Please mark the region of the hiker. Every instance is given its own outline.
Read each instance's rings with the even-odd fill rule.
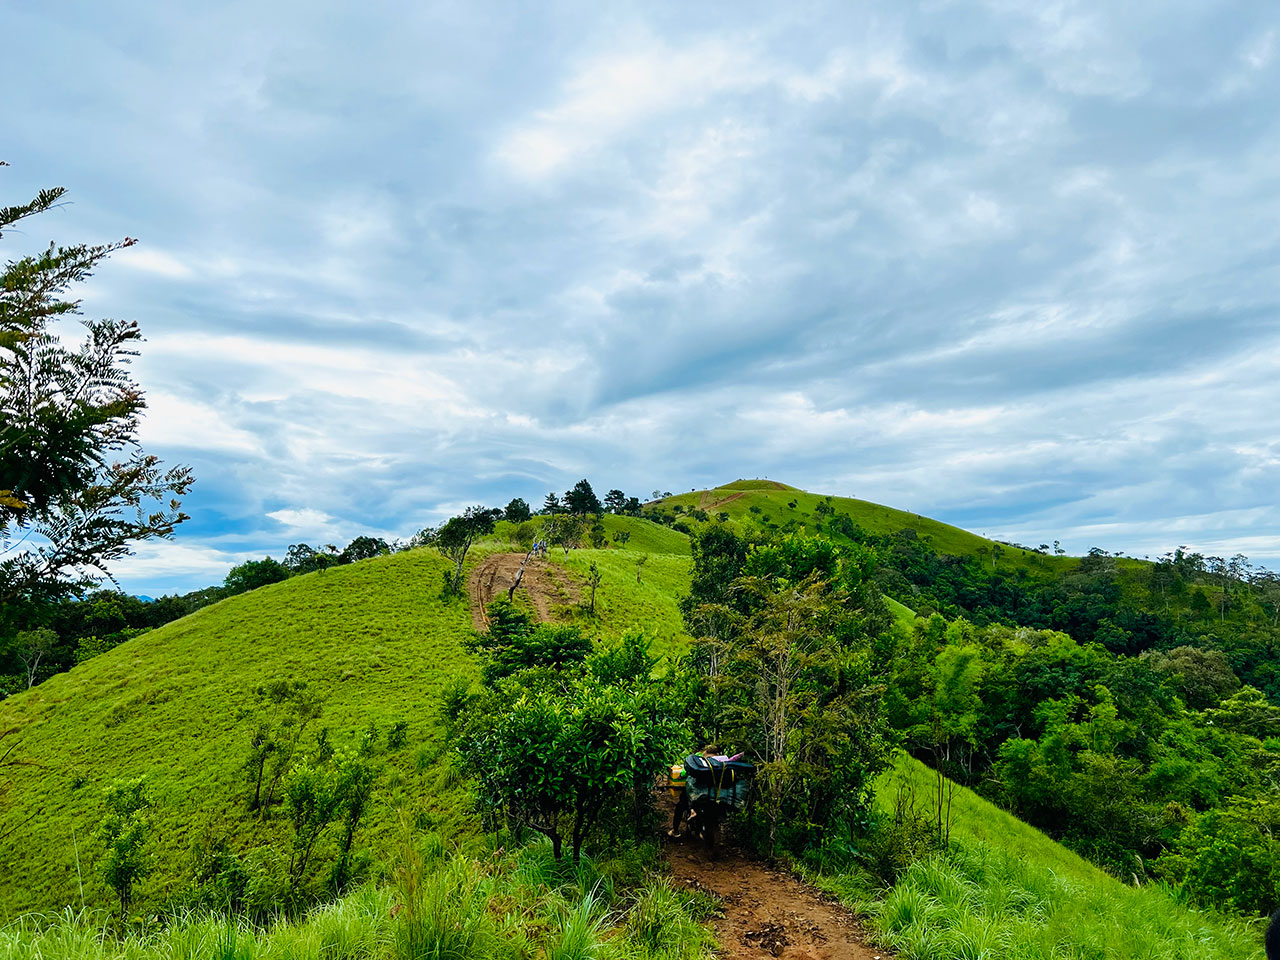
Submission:
[[[1280,909],[1277,909],[1271,916],[1265,939],[1265,951],[1267,960],[1280,960]]]
[[[670,769],[669,789],[677,796],[677,802],[673,817],[672,826],[667,834],[669,838],[678,839],[682,836],[680,828],[687,817],[691,826],[696,814],[691,807],[687,785],[687,776],[684,763],[680,762],[672,765]],[[705,757],[712,757],[720,751],[715,744],[707,744],[700,752]]]

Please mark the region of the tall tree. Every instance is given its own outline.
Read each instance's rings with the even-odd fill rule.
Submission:
[[[544,499],[542,513],[549,515],[555,515],[561,513],[564,509],[558,496],[553,492],[549,492]]]
[[[607,494],[604,500],[604,505],[609,512],[616,514],[623,514],[627,502],[627,498],[623,491],[615,488],[610,490]]]
[[[595,494],[589,482],[584,478],[576,483],[572,489],[566,492],[564,499],[565,506],[570,513],[578,515],[595,514],[601,513],[603,508],[599,499]]]
[[[116,320],[88,320],[81,343],[71,346],[57,321],[79,312],[79,301],[67,298],[68,289],[87,278],[108,255],[137,241],[129,238],[105,245],[50,246],[41,253],[11,260],[0,271],[0,543],[16,541],[0,565],[0,631],[13,628],[30,606],[81,590],[109,575],[108,564],[130,553],[133,543],[168,537],[185,518],[178,501],[193,481],[188,467],[167,468],[139,447],[138,432],[146,400],[127,369],[142,338],[135,322]],[[58,188],[42,191],[29,203],[0,209],[0,238],[21,220],[57,207],[65,192]]]
[[[511,500],[505,509],[504,514],[505,519],[514,523],[521,523],[529,520],[531,516],[531,509],[528,503],[522,498],[516,497]]]

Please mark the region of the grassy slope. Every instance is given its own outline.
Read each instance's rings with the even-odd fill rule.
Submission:
[[[947,960],[959,956],[983,956],[995,960],[1057,960],[1063,958],[1160,958],[1164,960],[1231,960],[1261,956],[1259,931],[1241,922],[1183,906],[1163,887],[1126,885],[965,788],[955,787],[951,851],[913,864],[890,889],[868,896],[860,878],[826,877],[821,884],[869,912],[880,937],[899,957],[911,960]],[[877,807],[889,814],[900,784],[908,785],[926,810],[937,796],[936,775],[919,762],[900,754],[895,767],[877,783]]]
[[[935,550],[955,555],[982,555],[989,561],[994,542],[959,528],[916,514],[853,498],[821,496],[771,481],[738,481],[718,488],[679,494],[657,502],[656,506],[667,508],[679,503],[684,509],[701,508],[713,516],[721,512],[728,513],[731,520],[742,522],[766,517],[779,526],[790,520],[813,527],[820,518],[816,507],[826,500],[835,512],[846,515],[868,532],[879,535],[910,529],[931,540]],[[1004,552],[996,561],[1001,570],[1023,567],[1034,573],[1048,571],[1063,573],[1079,562],[1073,558],[1060,558],[1000,545]],[[759,513],[753,515],[751,507],[759,507]]]
[[[331,726],[336,744],[347,741],[374,719],[385,729],[395,718],[409,721],[408,745],[390,756],[394,771],[382,782],[382,801],[371,814],[365,838],[381,848],[395,821],[394,803],[449,835],[469,829],[462,790],[443,781],[439,768],[416,771],[416,750],[439,742],[433,699],[446,676],[475,669],[458,644],[471,624],[466,603],[442,604],[438,595],[444,562],[432,551],[413,551],[300,577],[222,602],[138,638],[0,704],[0,730],[17,730],[22,743],[14,753],[32,764],[6,768],[8,785],[0,818],[0,884],[0,914],[78,901],[72,828],[88,871],[102,792],[113,778],[148,774],[158,803],[156,837],[159,862],[170,867],[144,886],[146,897],[159,893],[206,824],[249,823],[243,815],[245,784],[240,769],[254,720],[238,713],[253,704],[253,687],[282,675],[310,681],[325,691],[326,705],[320,724]],[[279,817],[271,825],[240,828],[236,842],[247,847],[284,835]],[[101,884],[86,880],[86,895],[101,902]]]
[[[566,562],[561,551],[553,550],[549,555],[554,562],[564,565],[578,583],[584,582],[590,564],[595,561],[603,579],[596,598],[597,621],[584,618],[584,625],[589,629],[597,624],[603,635],[613,636],[633,627],[640,627],[653,638],[654,654],[670,657],[678,656],[687,649],[690,639],[686,633],[677,603],[679,596],[687,592],[691,560],[686,556],[643,554],[647,558],[639,569],[639,583],[637,583],[637,560],[642,554],[629,550],[588,550],[571,551]]]

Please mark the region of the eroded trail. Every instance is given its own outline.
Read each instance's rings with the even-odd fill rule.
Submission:
[[[557,567],[545,559],[531,559],[526,568],[514,597],[526,597],[540,622],[555,620],[556,608],[578,601],[578,589],[562,568]],[[486,629],[485,609],[492,600],[506,596],[524,559],[524,553],[499,553],[490,555],[473,569],[468,586],[474,628],[479,631]]]
[[[723,903],[724,916],[714,921],[716,935],[725,957],[731,960],[760,960],[767,957],[822,960],[889,960],[882,950],[865,945],[860,925],[845,907],[822,896],[790,874],[747,859],[732,849],[720,848],[714,860],[709,859],[700,840],[686,839],[666,842],[665,849],[676,882],[714,895]]]

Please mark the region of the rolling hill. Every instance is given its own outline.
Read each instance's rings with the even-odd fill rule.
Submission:
[[[155,798],[158,871],[146,881],[145,897],[156,901],[183,883],[192,844],[217,833],[241,850],[285,839],[288,828],[277,818],[261,824],[247,814],[244,762],[255,722],[256,688],[283,677],[306,681],[324,694],[323,725],[339,747],[376,727],[388,765],[361,836],[379,856],[387,851],[402,819],[465,846],[477,834],[465,787],[441,760],[443,734],[436,710],[437,695],[451,678],[475,676],[476,666],[464,648],[475,614],[466,601],[443,601],[439,589],[447,563],[432,550],[418,549],[301,576],[220,602],[125,643],[0,705],[0,754],[12,747],[11,763],[0,770],[0,915],[107,903],[102,884],[88,882],[103,788],[115,778],[148,775]],[[931,921],[950,936],[992,936],[1008,947],[989,956],[1142,956],[1142,940],[1179,945],[1160,955],[1222,957],[1256,954],[1256,937],[1242,926],[1185,909],[1163,890],[1127,886],[963,788],[956,793],[953,854],[913,869],[892,889],[867,890],[857,878],[825,877],[826,886],[870,912],[886,941],[906,956],[937,957],[964,945],[928,940],[928,933],[901,920],[912,903],[940,904]],[[676,657],[689,645],[676,601],[687,588],[690,565],[688,535],[648,520],[609,517],[605,528],[633,534],[627,547],[552,553],[547,561],[570,588],[551,614],[605,638],[639,626],[654,638],[656,652]],[[769,481],[743,481],[672,497],[649,507],[697,509],[749,526],[764,515],[806,523],[824,503],[874,533],[911,527],[943,550],[980,555],[992,542],[916,515],[856,500],[822,497]],[[903,779],[924,795],[933,787],[933,773],[905,757],[879,784],[877,803],[884,812]],[[593,562],[602,574],[594,618],[575,601]],[[468,561],[475,568],[507,550],[511,531],[500,528]],[[1065,945],[1076,933],[1093,939],[1063,952],[1032,930],[1047,923]],[[1030,554],[1009,562],[1065,567],[1074,560]],[[408,727],[404,746],[386,746],[386,730],[402,720]],[[910,624],[915,614],[900,604],[890,604],[901,623]],[[1011,950],[1015,937],[1048,952]]]

